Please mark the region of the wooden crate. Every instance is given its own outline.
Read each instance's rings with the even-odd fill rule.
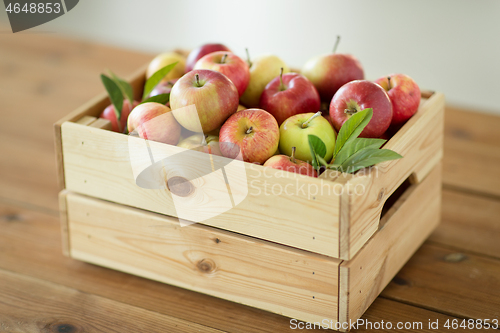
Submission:
[[[282,171],[244,162],[244,167],[247,178],[252,180],[247,197],[233,209],[214,217],[204,220],[201,224],[343,260],[351,260],[379,228],[381,212],[386,200],[408,177],[413,184],[419,184],[439,162],[442,157],[443,142],[444,98],[440,93],[424,94],[418,111],[384,146],[401,154],[405,158],[380,164],[363,175],[336,174],[332,171],[323,173],[318,179],[288,172],[285,178]],[[138,139],[104,129],[109,125],[104,121],[95,119],[110,102],[104,93],[55,124],[56,144],[61,189],[168,216],[177,216],[172,194],[166,186],[160,189],[144,189],[136,185],[129,155],[129,140]],[[159,156],[168,157],[185,150],[179,147],[153,142],[148,144]],[[139,99],[144,80],[144,69],[140,69],[130,81]],[[193,197],[201,196],[211,184],[195,183]],[[274,188],[286,189],[295,195],[268,195]],[[205,159],[207,155],[197,152],[192,165],[196,165],[196,158]],[[224,157],[213,157],[216,162],[224,163]],[[322,190],[316,194],[303,188]],[[362,194],[358,188],[367,189]]]
[[[175,218],[113,203],[66,191],[60,193],[61,217],[65,229],[64,234],[71,258],[103,266],[255,307],[300,320],[327,325],[331,328],[358,319],[437,225],[440,219],[441,189],[441,167],[440,163],[432,169],[424,180],[399,191],[397,199],[384,214],[380,228],[351,260],[345,261],[199,224],[182,228]]]

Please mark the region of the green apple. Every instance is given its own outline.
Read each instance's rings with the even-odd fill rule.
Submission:
[[[240,98],[242,104],[249,108],[258,108],[261,95],[265,87],[271,80],[280,75],[281,68],[283,68],[283,73],[289,72],[288,66],[278,57],[274,55],[261,55],[251,60],[253,61],[248,60],[249,63],[250,79],[249,83],[244,93]]]
[[[315,135],[323,141],[327,150],[324,159],[328,162],[332,159],[336,136],[335,132],[328,120],[321,116],[321,112],[309,113],[298,114],[288,118],[280,125],[280,134],[279,149],[281,153],[286,155],[291,156],[293,147],[296,147],[295,157],[300,160],[304,161],[311,162],[312,158],[308,141],[308,135]]]

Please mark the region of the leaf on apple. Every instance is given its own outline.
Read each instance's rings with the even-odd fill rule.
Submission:
[[[105,88],[114,107],[116,116],[118,121],[120,120],[123,106],[123,100],[124,98],[122,92],[119,87],[112,79],[105,75],[101,73],[101,80]]]
[[[353,173],[360,169],[374,165],[383,162],[398,159],[403,157],[401,155],[391,150],[386,149],[372,148],[364,148],[355,153],[344,161],[337,169],[343,172],[349,173]]]
[[[317,171],[320,167],[320,163],[319,158],[323,161],[327,151],[326,146],[322,140],[318,137],[314,135],[308,135],[308,141],[311,152],[312,158],[312,165]]]
[[[167,104],[165,103],[169,102],[169,98],[170,94],[168,93],[166,94],[161,94],[153,96],[147,99],[142,101],[139,105],[144,103],[153,102],[161,104]]]
[[[133,89],[130,84],[116,75],[110,70],[111,77],[113,80],[119,87],[123,95],[129,100],[131,106],[132,105],[133,105],[134,96],[133,91]]]
[[[355,140],[350,140],[344,144],[344,145],[335,158],[332,165],[338,167],[351,156],[359,151],[363,149],[378,149],[387,141],[383,139],[357,138],[353,139]]]
[[[175,62],[175,63],[170,64],[162,68],[157,71],[147,79],[144,89],[142,98],[145,99],[152,91],[162,80],[178,63],[179,62]]]
[[[333,159],[335,159],[337,155],[343,147],[348,141],[353,140],[359,136],[359,135],[370,121],[373,115],[373,109],[369,108],[354,114],[344,123],[339,131],[337,138],[333,155]]]

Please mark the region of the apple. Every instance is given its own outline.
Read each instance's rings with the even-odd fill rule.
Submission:
[[[307,113],[294,115],[283,122],[280,127],[280,137],[279,148],[280,152],[286,155],[292,155],[293,147],[296,147],[295,157],[300,160],[308,162],[312,162],[312,157],[309,146],[308,139],[308,135],[315,135],[323,141],[327,150],[324,159],[328,162],[332,159],[335,142],[336,134],[329,122],[322,116],[320,111],[315,113]]]
[[[239,97],[238,92],[234,84],[224,74],[211,70],[201,69],[199,70],[193,70],[187,73],[175,83],[170,94],[170,104],[172,108],[175,119],[185,128],[191,131],[207,133],[220,127],[225,120],[232,114],[236,112],[239,104]]]
[[[268,83],[263,92],[260,99],[260,107],[273,115],[280,126],[285,120],[291,116],[302,113],[314,113],[318,111],[321,103],[319,94],[314,86],[308,79],[301,75],[296,73],[289,73],[282,75],[283,67],[280,75]]]
[[[148,98],[151,97],[162,94],[168,94],[170,93],[173,86],[177,81],[179,79],[171,79],[173,80],[164,81],[160,82],[151,92],[148,96]]]
[[[224,157],[236,158],[241,151],[243,161],[262,164],[274,154],[278,148],[279,138],[279,128],[276,120],[271,114],[264,110],[260,109],[248,109],[233,114],[222,126],[220,132],[221,151]]]
[[[111,123],[112,131],[116,132],[123,133],[127,125],[127,120],[132,109],[136,107],[140,103],[136,101],[131,105],[128,99],[125,99],[123,103],[122,110],[119,123],[118,122],[115,111],[114,105],[112,104],[105,108],[103,112],[101,113],[100,118],[108,119]]]
[[[240,104],[239,104],[237,109],[237,113],[239,111],[245,110],[248,108],[244,106]]]
[[[194,150],[211,154],[222,156],[219,146],[219,137],[212,135],[205,135],[201,133],[198,133],[184,139],[177,144],[178,147]]]
[[[129,133],[136,131],[139,137],[148,140],[160,142],[173,145],[177,144],[181,133],[181,127],[175,119],[170,109],[166,106],[162,104],[152,102],[148,102],[139,105],[133,109],[128,119],[128,129]]]
[[[393,113],[391,125],[401,125],[417,112],[421,97],[419,86],[415,82],[411,77],[403,74],[391,74],[391,75],[377,79],[375,83],[379,84],[387,93],[392,103],[393,109]]]
[[[226,51],[220,51],[211,53],[204,56],[196,62],[194,69],[208,69],[217,71],[227,76],[235,85],[240,96],[243,94],[248,85],[250,78],[249,68],[247,63],[242,59],[233,53]]]
[[[340,39],[338,38],[332,53],[314,57],[307,61],[302,70],[301,74],[308,78],[314,85],[317,89],[323,101],[330,102],[333,96],[340,87],[349,82],[355,80],[360,80],[364,79],[364,72],[361,64],[354,56],[347,54],[335,53]]]
[[[274,78],[279,75],[281,68],[283,68],[283,73],[289,72],[287,65],[278,57],[274,55],[263,55],[255,57],[251,62],[249,56],[248,59],[250,75],[250,80],[248,85],[240,100],[242,104],[250,108],[258,108],[262,92],[263,92],[267,84]]]
[[[294,155],[295,153],[296,147],[292,147],[292,156],[281,155],[277,155],[273,156],[267,160],[264,164],[264,166],[269,167],[280,170],[283,170],[295,173],[297,173],[313,177],[318,177],[316,170],[309,163],[296,159]]]
[[[163,53],[154,58],[150,63],[147,68],[146,77],[148,78],[156,72],[162,68],[168,65],[177,62],[179,63],[163,78],[162,82],[167,82],[167,81],[179,78],[184,74],[185,70],[185,64],[186,60],[184,56],[178,53],[174,52],[169,52],[167,53]]]
[[[199,47],[191,51],[188,56],[186,62],[185,71],[188,72],[192,70],[193,70],[195,63],[204,56],[210,53],[218,51],[223,51],[232,52],[229,48],[222,44],[217,44],[213,43],[211,44],[206,44]]]
[[[392,104],[385,90],[379,85],[370,81],[364,80],[356,80],[346,84],[339,89],[334,96],[330,104],[330,116],[336,130],[339,131],[344,122],[352,115],[359,111],[369,108],[373,108],[373,117],[361,133],[359,137],[370,138],[378,138],[388,129],[391,122],[393,112],[392,108]]]

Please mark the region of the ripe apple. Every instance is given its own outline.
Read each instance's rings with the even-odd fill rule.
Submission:
[[[177,144],[181,131],[181,127],[175,119],[170,109],[166,106],[162,104],[152,102],[148,102],[139,105],[133,109],[128,119],[128,127],[129,133],[136,131],[139,137],[145,139],[173,145]]]
[[[211,154],[222,156],[219,145],[219,137],[212,135],[205,135],[201,133],[198,133],[184,139],[177,144],[178,147],[182,147],[188,149],[194,150]]]
[[[274,78],[279,75],[281,68],[283,68],[283,73],[289,72],[287,65],[279,57],[272,55],[262,55],[254,58],[252,61],[248,60],[250,75],[250,80],[248,85],[240,100],[242,104],[250,108],[255,108],[259,107],[260,97],[267,84]]]
[[[353,56],[349,54],[345,54],[335,53],[340,39],[338,37],[333,53],[317,56],[307,61],[302,70],[301,74],[308,78],[314,85],[317,89],[323,101],[330,102],[333,96],[340,87],[349,82],[355,80],[360,80],[364,79],[364,72],[361,63]]]
[[[100,118],[108,119],[111,123],[112,131],[116,132],[123,133],[127,125],[127,120],[132,109],[136,107],[140,103],[136,101],[133,102],[132,107],[128,99],[125,99],[123,103],[122,110],[120,118],[120,122],[118,122],[115,111],[114,105],[112,104],[105,108],[105,110],[101,113]]]
[[[312,162],[312,157],[308,141],[308,135],[315,135],[323,141],[327,150],[324,159],[328,162],[332,159],[335,142],[336,134],[329,122],[325,118],[321,116],[321,112],[315,113],[307,113],[294,115],[283,122],[280,127],[280,136],[279,149],[281,153],[291,156],[293,147],[296,147],[295,157],[303,161]]]
[[[279,138],[279,128],[275,118],[271,114],[264,110],[260,109],[247,109],[234,114],[225,122],[220,131],[221,151],[224,157],[235,158],[241,152],[244,161],[254,163],[262,164],[274,154],[278,148]]]
[[[233,53],[226,51],[220,51],[211,53],[204,56],[196,62],[194,69],[208,69],[217,71],[227,76],[235,85],[240,96],[243,94],[248,85],[250,78],[249,68],[247,63],[242,59]]]
[[[169,52],[167,53],[163,53],[154,58],[150,63],[147,69],[146,76],[148,78],[154,74],[158,70],[168,65],[177,62],[179,63],[163,78],[162,82],[166,82],[173,79],[180,78],[184,74],[185,70],[185,64],[186,60],[184,56],[178,53],[174,52]]]
[[[392,104],[385,90],[379,85],[370,81],[364,80],[356,80],[346,84],[339,89],[332,99],[330,106],[330,116],[336,130],[339,131],[344,122],[351,116],[357,112],[369,108],[373,108],[373,117],[361,133],[359,137],[370,138],[378,138],[388,129],[391,122],[393,112],[392,109]]]
[[[319,94],[314,86],[308,79],[301,75],[296,73],[291,73],[283,74],[281,71],[280,75],[268,83],[261,96],[260,103],[260,107],[272,114],[280,126],[288,117],[301,113],[314,113],[318,111],[321,103]]]
[[[175,83],[170,94],[170,104],[172,108],[175,119],[185,128],[191,131],[207,133],[220,127],[225,120],[232,114],[236,112],[238,105],[238,92],[234,84],[224,75],[218,72],[211,70],[201,69],[199,70],[193,70],[187,73]]]
[[[187,57],[185,71],[188,72],[192,70],[193,70],[195,63],[204,56],[210,53],[218,51],[223,51],[232,52],[229,48],[222,44],[205,44],[191,51]]]
[[[292,156],[281,155],[277,155],[273,156],[267,160],[264,164],[264,166],[270,167],[275,169],[288,171],[290,172],[297,173],[313,177],[318,177],[316,170],[309,163],[296,159],[294,155],[296,148],[292,146]]]
[[[177,81],[179,79],[174,79],[167,81],[163,81],[158,84],[151,92],[148,96],[148,98],[151,97],[162,94],[168,94],[170,93],[173,86]]]
[[[377,79],[375,83],[379,84],[388,94],[393,106],[393,113],[391,125],[401,125],[417,112],[419,105],[421,96],[419,87],[411,77],[403,74],[391,74],[391,75]]]

